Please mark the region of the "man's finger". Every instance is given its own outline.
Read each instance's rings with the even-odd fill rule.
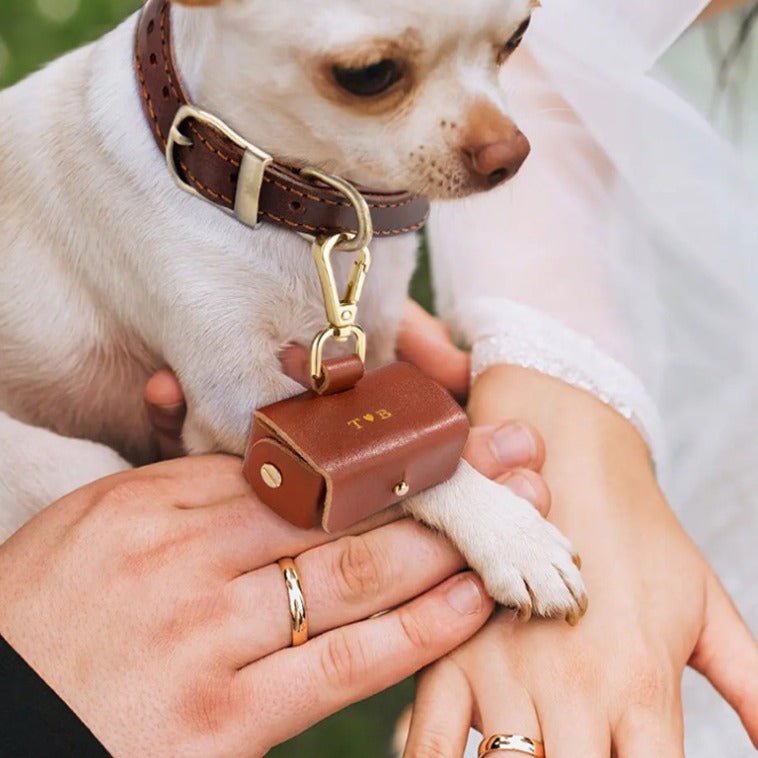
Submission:
[[[181,385],[174,373],[167,369],[158,372],[149,380],[145,388],[144,397],[150,421],[153,426],[162,459],[169,459],[183,456],[185,452],[181,440],[182,432],[187,410]]]
[[[458,397],[465,397],[468,393],[470,373],[470,355],[455,346],[445,325],[440,320],[433,317],[416,303],[409,300],[398,337],[398,355],[401,359],[411,362]]]
[[[463,559],[445,538],[415,522],[405,519],[360,536],[346,537],[303,553],[296,560],[299,577],[308,602],[309,634],[313,637],[398,606],[464,568]],[[226,591],[232,610],[228,623],[224,625],[225,646],[240,666],[287,647],[292,639],[280,567],[274,565],[242,575],[227,585]],[[253,637],[248,632],[266,613],[270,621],[263,632]]]
[[[310,356],[306,348],[301,345],[293,343],[285,346],[280,353],[279,357],[283,372],[289,377],[307,388],[311,383],[310,370]]]
[[[560,697],[551,698],[549,703],[538,703],[538,713],[545,736],[544,740],[546,753],[551,758],[607,758],[611,753],[611,737],[607,719],[595,702],[575,697],[567,698],[563,692]],[[651,751],[649,758],[653,756]]]
[[[519,422],[506,421],[501,424],[474,428],[471,433],[463,456],[481,473],[491,479],[495,479],[514,470],[523,468],[540,471],[545,461],[545,446],[541,436],[532,426]]]
[[[276,744],[346,706],[375,694],[404,679],[451,651],[473,635],[486,621],[493,609],[493,601],[487,597],[479,579],[469,571],[455,577],[408,604],[382,616],[327,633],[298,648],[291,648],[263,659],[241,670],[234,685],[234,695],[242,713],[250,716],[239,727],[255,735],[261,728],[260,720],[265,719],[269,739]],[[271,700],[270,692],[279,691],[287,687],[286,709],[242,707]]]
[[[716,576],[709,572],[706,594],[706,617],[700,637],[690,662],[691,666],[705,676],[734,709],[740,717],[755,747],[758,748],[758,644]]]

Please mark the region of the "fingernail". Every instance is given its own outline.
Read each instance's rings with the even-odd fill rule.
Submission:
[[[530,432],[521,424],[508,424],[498,429],[491,439],[490,446],[494,456],[502,465],[513,467],[527,464],[536,458],[537,452],[536,444]]]
[[[455,582],[447,591],[447,598],[448,602],[452,608],[462,615],[473,615],[477,614],[481,611],[483,600],[478,584],[471,577],[464,577]]]
[[[535,488],[529,479],[521,473],[515,472],[501,479],[500,483],[504,485],[517,495],[533,503],[538,498],[538,494]]]

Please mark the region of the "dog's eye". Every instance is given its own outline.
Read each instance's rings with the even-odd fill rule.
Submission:
[[[531,22],[531,17],[529,17],[521,24],[513,35],[508,41],[505,46],[506,53],[510,53],[516,50],[522,42]]]
[[[340,87],[351,94],[360,97],[374,97],[385,93],[403,77],[403,71],[400,63],[391,59],[384,59],[367,67],[357,68],[347,68],[339,66],[333,66],[333,75],[335,80]]]

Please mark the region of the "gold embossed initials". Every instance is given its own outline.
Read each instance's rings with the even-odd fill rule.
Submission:
[[[358,431],[362,430],[366,425],[375,423],[377,420],[382,421],[386,421],[392,418],[394,414],[386,409],[380,409],[372,413],[367,413],[361,417],[350,420],[347,425]]]

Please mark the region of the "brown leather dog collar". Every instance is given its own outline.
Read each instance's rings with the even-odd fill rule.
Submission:
[[[169,167],[180,186],[234,215],[244,223],[254,227],[259,221],[268,221],[295,231],[316,236],[357,232],[358,222],[354,206],[339,191],[306,179],[296,170],[278,163],[235,133],[218,119],[191,106],[176,69],[171,42],[170,0],[146,0],[138,23],[135,51],[135,62],[143,107],[159,148],[166,154]],[[429,205],[428,200],[406,193],[378,193],[360,190],[370,208],[376,236],[390,236],[413,232],[423,227],[428,217]]]

